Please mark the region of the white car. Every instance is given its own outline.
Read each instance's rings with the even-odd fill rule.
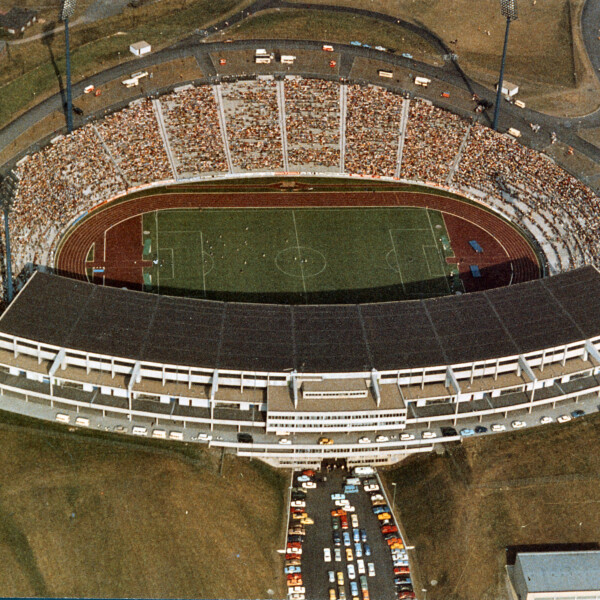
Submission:
[[[328,570],[328,576],[329,582],[335,584],[336,578],[335,580],[335,575],[334,571],[330,570],[329,572]]]
[[[415,438],[414,434],[404,433],[400,435],[400,440],[403,441],[407,441],[414,440]]]
[[[331,552],[330,548],[324,548],[323,550],[324,562],[331,562]]]
[[[315,482],[311,481],[308,481],[306,482],[302,482],[301,487],[307,489],[314,489],[318,486],[317,485]]]
[[[375,494],[370,497],[372,503],[376,503],[374,502],[385,500],[385,498],[380,494]]]
[[[547,424],[553,422],[553,418],[549,416],[544,416],[540,418],[540,424]]]
[[[526,427],[526,423],[524,421],[516,420],[512,422],[511,425],[514,429],[518,429]]]
[[[502,424],[492,424],[490,429],[491,429],[492,432],[498,432],[505,431],[506,429],[506,427]]]
[[[348,576],[350,580],[352,580],[356,579],[356,574],[354,565],[352,563],[348,563],[347,566]]]
[[[357,559],[357,568],[359,575],[363,575],[366,573],[364,560],[361,558],[362,559]]]
[[[288,438],[281,438],[278,443],[282,445],[291,445],[292,443],[292,441]]]
[[[364,487],[365,491],[370,492],[375,492],[380,491],[380,489],[379,485],[375,483],[372,483],[365,486]]]
[[[197,437],[198,440],[206,442],[207,441],[211,441],[212,439],[212,435],[204,433],[199,433]]]
[[[359,524],[357,515],[355,514],[351,514],[351,524],[354,529],[358,529],[359,528]]]
[[[337,547],[335,548],[334,549],[334,560],[337,562],[341,562],[342,558],[341,553],[341,549]]]
[[[569,421],[573,418],[569,415],[565,414],[558,417],[557,420],[558,423],[564,423]]]
[[[378,435],[376,438],[376,442],[388,442],[389,440],[390,439],[386,436],[382,435]]]
[[[375,567],[374,563],[370,562],[369,564],[368,562],[368,574],[370,577],[374,577],[375,575]]]
[[[360,439],[359,437],[358,443],[363,444],[367,444],[371,443],[371,440],[367,437],[361,437]]]
[[[437,437],[437,435],[434,431],[428,430],[424,431],[423,431],[421,435],[423,439],[431,439]]]
[[[291,502],[291,506],[294,507],[302,507],[302,508],[306,506],[306,502],[303,500],[296,500]]]
[[[336,500],[334,503],[334,505],[340,507],[344,507],[350,504],[349,500],[345,499],[341,500]]]

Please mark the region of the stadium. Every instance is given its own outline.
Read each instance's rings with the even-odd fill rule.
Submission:
[[[281,467],[313,466],[338,458],[353,464],[392,464],[410,454],[460,439],[458,433],[440,437],[439,427],[468,427],[598,400],[600,393],[600,326],[594,315],[599,291],[598,200],[592,191],[545,156],[476,121],[438,107],[410,89],[401,94],[379,85],[287,74],[180,85],[157,97],[137,99],[20,158],[16,164],[19,187],[11,216],[11,245],[19,292],[0,319],[0,389],[2,409],[82,427],[210,444]],[[363,440],[372,431],[380,441]]]

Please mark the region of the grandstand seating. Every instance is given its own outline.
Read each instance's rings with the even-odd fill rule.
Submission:
[[[376,86],[342,85],[328,81],[291,78],[281,82],[264,79],[224,83],[218,86],[187,86],[157,101],[142,100],[57,140],[20,161],[17,171],[21,181],[11,220],[15,273],[21,273],[20,286],[33,264],[51,264],[56,243],[68,223],[95,206],[135,187],[161,181],[182,181],[236,172],[282,172],[285,164],[293,172],[349,174],[420,181],[442,186],[486,203],[529,230],[547,251],[552,273],[587,264],[600,265],[600,204],[594,192],[545,157],[512,139],[419,100],[409,100]]]

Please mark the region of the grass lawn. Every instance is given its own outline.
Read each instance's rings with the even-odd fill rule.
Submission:
[[[416,589],[428,588],[427,598],[433,600],[495,600],[505,597],[505,581],[506,547],[519,545],[599,542],[600,518],[598,495],[600,491],[600,414],[592,414],[565,424],[551,424],[519,432],[470,438],[451,448],[442,456],[433,454],[408,459],[397,468],[385,472],[386,487],[392,491],[391,482],[396,483],[396,507],[407,536],[407,543],[414,546]],[[434,579],[439,582],[433,589],[429,583]]]
[[[134,441],[107,434],[68,433],[63,429],[0,412],[0,576],[2,596],[213,598],[281,598],[285,595],[282,561],[276,550],[284,541],[286,475],[261,464],[226,455],[223,471],[219,476],[220,453],[190,445]]]
[[[386,300],[449,294],[450,267],[444,259],[453,255],[441,213],[423,208],[397,208],[239,209],[178,209],[147,213],[143,219],[145,258],[156,262],[146,269],[147,290],[164,293],[221,299],[248,299],[292,303],[317,302],[351,302],[369,299]]]

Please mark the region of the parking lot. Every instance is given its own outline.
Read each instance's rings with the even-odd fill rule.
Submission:
[[[412,598],[407,560],[404,569],[403,596],[399,595],[396,584],[391,550],[382,533],[381,522],[373,511],[371,496],[364,488],[364,483],[373,477],[362,477],[356,492],[344,493],[344,479],[352,477],[348,471],[339,469],[319,472],[309,478],[316,483],[316,488],[306,490],[305,507],[295,507],[293,500],[291,510],[302,508],[315,524],[304,525],[304,536],[292,536],[297,543],[301,540],[302,553],[295,562],[299,564],[305,598],[313,600],[353,600],[394,600],[400,597]],[[302,485],[303,473],[297,472],[294,477],[295,489]],[[336,505],[332,495],[343,495],[338,504],[346,502],[346,507]],[[332,517],[331,510],[341,510],[347,514]],[[290,533],[299,520],[290,518]],[[374,572],[369,573],[369,563],[373,564]],[[349,564],[354,571],[354,579],[349,572]],[[339,536],[338,541],[334,541],[334,535]],[[291,497],[299,497],[294,492]],[[351,557],[346,553],[351,550]],[[383,498],[380,503],[385,506]],[[295,531],[301,529],[297,525]]]

